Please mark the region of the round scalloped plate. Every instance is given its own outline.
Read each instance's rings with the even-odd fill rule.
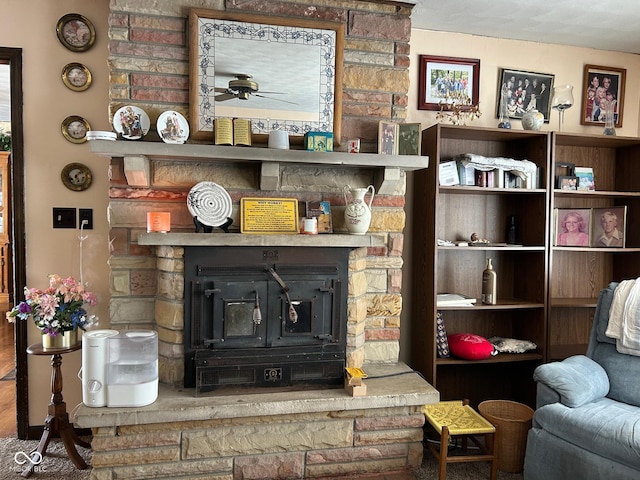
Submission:
[[[224,224],[230,216],[232,212],[232,200],[228,193],[223,187],[213,182],[207,181],[203,181],[195,185],[190,191],[187,197],[187,205],[189,212],[203,224],[209,226],[216,227]]]

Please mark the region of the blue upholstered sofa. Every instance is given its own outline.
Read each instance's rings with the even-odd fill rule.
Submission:
[[[533,425],[528,434],[524,471],[524,480],[640,480],[640,357],[622,354],[616,351],[615,341],[605,336],[611,302],[616,283],[612,283],[601,292],[596,310],[586,356],[582,355],[573,356],[561,362],[552,362],[539,366],[534,373],[534,378],[537,382],[537,406],[533,419]]]

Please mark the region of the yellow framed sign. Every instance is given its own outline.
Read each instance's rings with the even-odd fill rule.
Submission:
[[[255,198],[247,197],[241,199],[241,233],[270,234],[299,234],[298,217],[298,200],[294,198]]]

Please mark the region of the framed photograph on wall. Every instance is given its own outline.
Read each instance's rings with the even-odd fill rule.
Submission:
[[[592,223],[593,227],[592,244],[593,247],[615,248],[625,248],[626,226],[626,220],[627,206],[615,206],[617,207],[593,208]]]
[[[419,55],[419,87],[418,110],[441,110],[441,104],[463,103],[467,105],[476,106],[479,101],[479,88],[480,60],[476,59],[423,55]]]
[[[605,108],[602,104],[606,102],[614,102],[613,110],[615,127],[622,127],[623,110],[626,76],[626,69],[592,65],[585,65],[584,69],[582,102],[581,113],[581,125],[604,125]]]
[[[398,153],[398,124],[394,122],[384,121],[380,121],[379,124],[378,147],[378,154],[397,155]]]
[[[554,245],[559,246],[566,246],[587,247],[591,246],[590,239],[591,209],[554,208],[555,220],[555,228]]]
[[[499,70],[496,109],[496,118],[499,118],[499,112],[501,99],[504,92],[509,118],[521,119],[525,112],[535,109],[543,114],[545,123],[549,122],[551,108],[550,105],[553,94],[554,74],[547,74],[502,68]]]

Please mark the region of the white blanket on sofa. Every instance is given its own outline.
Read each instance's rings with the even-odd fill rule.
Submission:
[[[640,356],[640,279],[634,280],[626,280],[619,283],[615,290],[609,313],[609,322],[605,333],[608,337],[616,339],[616,348],[618,352],[631,355]]]

